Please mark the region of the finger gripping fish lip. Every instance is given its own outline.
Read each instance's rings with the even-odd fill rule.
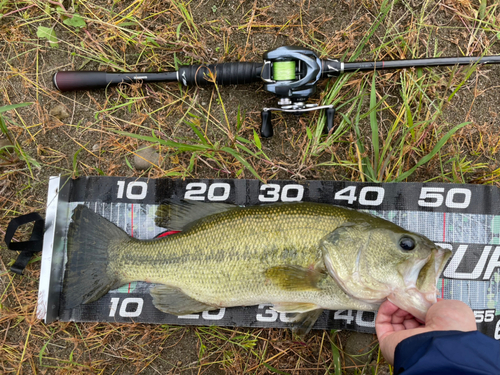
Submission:
[[[438,288],[436,286],[438,280],[448,260],[451,255],[451,251],[437,246],[435,246],[428,260],[421,268],[416,283],[409,283],[404,290],[396,290],[387,298],[400,308],[409,312],[419,319],[424,320],[428,309],[437,301]]]

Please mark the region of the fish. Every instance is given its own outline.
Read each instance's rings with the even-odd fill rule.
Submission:
[[[231,204],[179,200],[158,206],[155,224],[178,232],[159,239],[141,240],[131,237],[122,229],[82,204],[74,208],[67,236],[67,260],[63,285],[66,309],[98,300],[109,291],[133,281],[151,282],[150,292],[154,307],[165,313],[182,315],[230,307],[269,304],[278,312],[295,313],[294,328],[299,332],[307,334],[323,310],[349,309],[375,311],[383,301],[388,300],[423,321],[430,306],[437,301],[437,281],[452,252],[440,247],[424,236],[407,230],[391,222],[367,213],[329,204],[308,202],[275,203],[243,207]]]

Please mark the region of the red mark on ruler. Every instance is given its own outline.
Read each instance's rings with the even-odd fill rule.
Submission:
[[[172,234],[178,233],[181,231],[177,231],[174,230],[170,231],[169,231],[158,234],[155,238],[158,238],[165,237]]]

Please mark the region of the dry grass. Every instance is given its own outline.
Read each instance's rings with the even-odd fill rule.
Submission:
[[[58,70],[162,71],[175,69],[181,64],[222,61],[259,61],[263,52],[281,45],[302,45],[316,51],[317,55],[362,60],[464,55],[498,54],[500,16],[496,2],[455,0],[393,2],[369,0],[341,2],[335,10],[329,1],[200,1],[119,0],[86,1],[0,0],[0,53],[0,108],[21,103],[32,103],[0,112],[2,122],[0,152],[0,234],[13,216],[33,211],[44,212],[48,176],[60,174],[75,176],[91,175],[189,178],[342,179],[357,181],[442,181],[499,185],[500,180],[498,98],[500,90],[499,68],[491,66],[415,70],[347,75],[320,85],[316,99],[337,105],[339,114],[332,135],[322,135],[323,116],[317,113],[299,118],[276,115],[274,137],[268,141],[258,138],[261,107],[275,105],[275,99],[257,84],[249,87],[185,88],[177,84],[131,85],[95,92],[59,93],[51,85],[51,75]],[[366,365],[354,365],[352,353],[344,353],[346,333],[314,332],[305,343],[295,342],[288,331],[234,328],[198,328],[137,324],[53,323],[47,326],[35,318],[40,259],[33,260],[22,277],[6,272],[15,255],[2,247],[0,261],[0,371],[7,374],[82,373],[284,373],[387,373],[388,369],[372,344],[373,357]],[[160,152],[160,163],[143,172],[131,165],[137,149],[149,144]],[[152,132],[158,141],[149,142]]]

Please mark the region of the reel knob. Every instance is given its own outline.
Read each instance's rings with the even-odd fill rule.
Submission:
[[[261,118],[262,122],[261,127],[261,136],[265,138],[268,138],[273,136],[273,129],[271,120],[271,118],[272,120],[271,111],[264,109],[261,113]]]
[[[325,126],[326,133],[328,133],[333,129],[334,123],[335,108],[331,107],[331,108],[326,109],[326,128]]]

